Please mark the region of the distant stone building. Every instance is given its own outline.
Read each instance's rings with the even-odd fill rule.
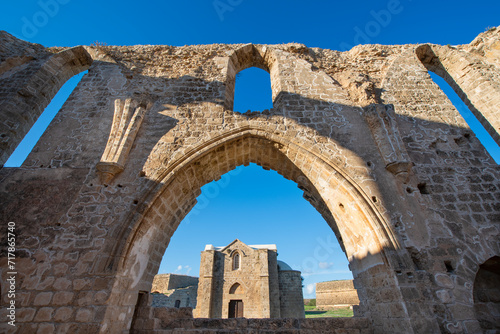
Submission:
[[[196,306],[197,291],[198,285],[198,278],[184,275],[168,274],[159,274],[154,277],[151,291],[153,295],[152,307],[188,307],[195,308]]]
[[[359,305],[359,300],[357,292],[353,284],[353,280],[336,280],[334,281],[330,281],[318,283],[316,285],[316,307],[322,309]]]
[[[194,313],[194,317],[207,318],[233,318],[237,317],[254,318],[304,318],[304,312],[301,275],[299,271],[292,270],[286,263],[277,260],[277,252],[276,245],[247,245],[237,239],[225,247],[215,247],[211,245],[207,245],[201,254],[200,275],[198,290],[197,307]]]

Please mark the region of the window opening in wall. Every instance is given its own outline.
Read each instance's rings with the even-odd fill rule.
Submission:
[[[240,71],[236,76],[234,99],[234,105],[233,110],[243,113],[249,111],[259,111],[261,112],[267,109],[272,109],[273,107],[271,84],[270,74],[264,70],[254,67],[253,67]]]
[[[495,161],[498,164],[500,164],[500,148],[476,117],[453,89],[442,77],[431,71],[428,71],[432,79],[441,89],[443,91],[465,120],[478,139]],[[468,139],[465,135],[466,139]]]
[[[240,257],[239,253],[236,253],[233,257],[233,270],[236,270],[240,268]]]
[[[61,88],[48,105],[32,127],[22,140],[6,162],[4,166],[7,167],[20,167],[26,159],[55,116],[69,97],[88,70],[86,70],[70,78]]]
[[[181,301],[180,300],[176,300],[175,303],[175,308],[180,308]]]

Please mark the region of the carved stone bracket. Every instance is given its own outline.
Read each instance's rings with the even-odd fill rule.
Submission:
[[[104,152],[99,163],[96,167],[102,184],[108,184],[113,180],[115,176],[124,170],[125,163],[138,131],[141,125],[146,111],[151,107],[151,103],[147,102],[140,103],[131,99],[122,100],[118,99],[115,102],[115,109],[114,116],[109,138]]]
[[[406,150],[398,129],[396,118],[393,105],[372,104],[363,108],[365,117],[379,151],[386,165],[385,168],[404,183],[408,183],[411,170],[413,165]]]

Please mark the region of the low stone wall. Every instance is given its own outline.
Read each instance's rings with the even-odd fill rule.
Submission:
[[[131,333],[138,334],[149,334],[153,332],[157,334],[200,333],[226,333],[247,334],[270,333],[317,334],[329,333],[356,334],[369,334],[373,333],[370,321],[363,317],[343,318],[335,318],[297,319],[288,318],[282,319],[248,319],[244,318],[222,319],[193,318],[192,308],[156,308],[151,306],[153,296],[149,295],[139,306],[137,316]]]
[[[339,281],[332,281],[317,283],[316,286],[316,307],[320,309],[325,309],[337,307],[359,305],[359,300],[357,291],[354,287],[352,280],[341,280]]]
[[[235,333],[267,333],[271,332],[276,333],[313,334],[328,333],[359,334],[366,334],[373,333],[370,322],[365,318],[329,318],[307,319],[293,319],[289,318],[281,319],[247,319],[243,318],[223,319],[192,319],[172,318],[171,313],[163,311],[166,309],[154,309],[155,320],[150,323],[156,326],[153,328],[142,328],[133,332],[139,334],[149,334],[153,330],[157,333]]]

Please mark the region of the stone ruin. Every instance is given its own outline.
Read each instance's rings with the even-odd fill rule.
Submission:
[[[359,300],[356,288],[354,286],[353,280],[335,280],[316,283],[316,309],[327,310],[342,307],[348,307],[353,308],[359,304]]]
[[[185,275],[171,274],[159,274],[155,275],[152,284],[151,292],[153,297],[151,306],[156,307],[174,307],[178,308],[183,307],[195,308],[197,303],[197,294],[199,278]]]
[[[295,43],[282,45],[222,44],[191,46],[109,46],[45,47],[20,40],[5,32],[0,32],[0,163],[4,163],[64,82],[77,73],[88,70],[21,167],[0,169],[1,216],[2,220],[0,269],[2,298],[0,331],[10,333],[127,333],[132,325],[143,333],[153,329],[158,333],[214,332],[373,333],[476,333],[499,330],[499,274],[500,170],[446,96],[431,79],[429,70],[445,78],[496,141],[500,144],[500,47],[499,28],[492,28],[467,45],[362,45],[345,52],[314,48]],[[180,222],[195,204],[201,187],[238,166],[253,163],[274,170],[297,183],[307,200],[324,216],[349,260],[360,303],[351,319],[190,319],[187,313],[153,314],[147,305],[153,279],[169,241]],[[233,111],[235,74],[253,65],[270,72],[274,108],[261,112],[239,113]],[[15,273],[13,281],[8,267],[7,226],[15,225]],[[15,328],[5,321],[12,312],[6,307],[14,300]],[[14,287],[15,299],[8,297]]]

